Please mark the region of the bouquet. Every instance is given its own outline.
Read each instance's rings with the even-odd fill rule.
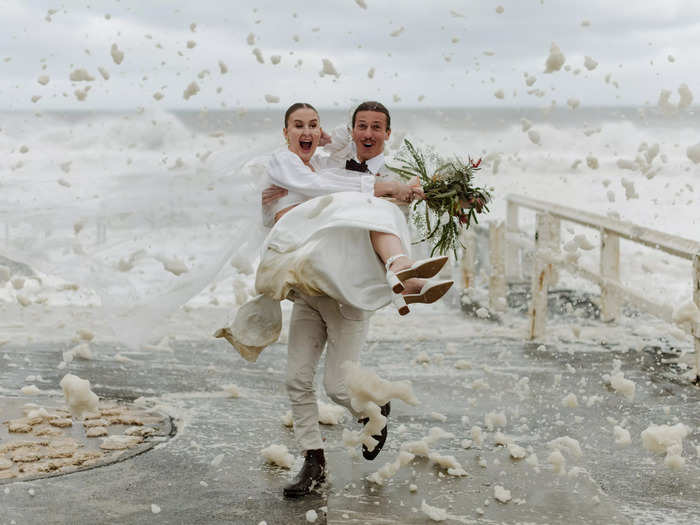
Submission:
[[[490,192],[484,188],[473,186],[472,181],[475,172],[480,169],[481,159],[474,161],[469,156],[466,162],[457,158],[445,160],[434,154],[427,156],[416,149],[408,139],[404,139],[404,146],[396,159],[403,164],[399,167],[387,167],[405,179],[418,177],[426,199],[414,203],[414,212],[420,207],[425,208],[414,214],[414,220],[423,237],[419,242],[430,241],[433,245],[431,256],[437,253],[444,254],[451,250],[457,255],[457,247],[462,245],[459,239],[460,227],[468,228],[472,220],[478,224],[477,213],[489,212],[486,203],[490,201]]]

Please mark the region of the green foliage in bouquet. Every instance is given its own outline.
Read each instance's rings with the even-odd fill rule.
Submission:
[[[460,227],[468,228],[472,220],[478,224],[477,213],[489,212],[487,205],[491,196],[488,190],[472,185],[472,179],[476,171],[480,170],[481,159],[475,162],[470,158],[465,162],[459,159],[445,160],[433,154],[427,160],[425,154],[415,148],[408,139],[404,139],[404,147],[396,160],[403,164],[399,167],[387,167],[407,180],[417,176],[425,193],[425,200],[414,202],[414,211],[420,206],[424,206],[424,211],[414,215],[416,224],[424,235],[423,240],[430,241],[433,245],[431,256],[437,253],[444,254],[451,250],[457,255],[457,247],[461,245],[459,238]]]

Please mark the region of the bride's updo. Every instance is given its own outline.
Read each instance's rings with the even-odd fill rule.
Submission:
[[[307,108],[313,110],[318,116],[318,111],[309,103],[298,102],[293,104],[286,110],[284,120],[284,127],[286,128],[288,125],[288,120],[291,114],[297,110]]]

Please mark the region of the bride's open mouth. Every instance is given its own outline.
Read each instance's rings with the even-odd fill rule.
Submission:
[[[299,144],[302,151],[310,151],[312,147],[313,143],[311,140],[305,141],[307,140],[300,140]]]

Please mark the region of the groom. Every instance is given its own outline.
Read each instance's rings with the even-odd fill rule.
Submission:
[[[349,409],[356,418],[361,416],[352,409],[344,378],[345,374],[341,366],[346,361],[358,362],[368,331],[369,313],[338,302],[326,296],[313,297],[293,292],[294,302],[288,340],[287,390],[292,404],[295,434],[302,450],[306,451],[303,467],[293,482],[284,488],[284,495],[288,497],[304,496],[325,480],[325,458],[318,420],[318,409],[314,386],[315,372],[323,350],[327,345],[324,379],[325,390],[333,401]],[[380,102],[368,101],[361,104],[353,111],[351,133],[352,143],[341,137],[342,130],[335,130],[336,142],[330,142],[330,137],[326,136],[326,149],[332,153],[328,163],[347,169],[377,175],[378,182],[388,179],[385,175],[384,147],[391,134],[389,110]],[[386,424],[380,435],[372,436],[379,442],[371,452],[363,445],[363,457],[372,461],[378,454],[386,441],[387,429]],[[263,191],[263,204],[271,203],[287,194],[287,190],[274,186]],[[381,407],[382,416],[389,417],[390,403]],[[408,195],[408,201],[421,192],[417,189],[415,195]],[[359,419],[365,425],[368,419]]]

